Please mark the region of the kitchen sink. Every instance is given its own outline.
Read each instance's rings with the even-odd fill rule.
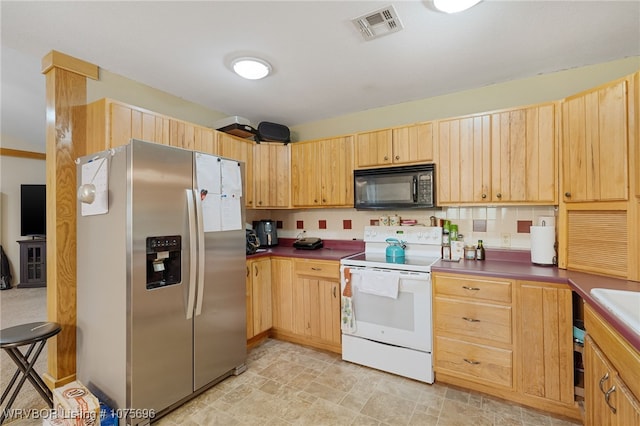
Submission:
[[[615,316],[630,327],[636,333],[640,334],[640,292],[599,288],[593,288],[590,292],[593,297]]]

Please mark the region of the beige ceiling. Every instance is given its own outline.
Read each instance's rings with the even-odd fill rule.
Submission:
[[[113,72],[223,113],[245,117],[253,122],[270,121],[293,126],[350,113],[552,72],[640,55],[640,1],[508,1],[486,0],[467,12],[449,16],[434,10],[430,0],[420,1],[223,1],[29,2],[1,1],[2,83],[2,134],[33,132],[34,120],[44,121],[44,79],[40,72],[40,59],[52,49],[83,59]],[[394,6],[405,29],[377,39],[365,41],[350,20],[389,4]],[[246,81],[233,74],[228,67],[233,57],[256,54],[272,63],[275,73],[262,81]]]

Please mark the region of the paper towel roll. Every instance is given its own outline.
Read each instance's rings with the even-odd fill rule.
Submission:
[[[540,226],[555,227],[555,217],[553,216],[539,216],[537,220],[536,226]]]
[[[547,226],[530,226],[531,248],[531,260],[533,264],[547,265],[551,265],[555,264],[554,258],[556,257],[555,248],[555,227]]]

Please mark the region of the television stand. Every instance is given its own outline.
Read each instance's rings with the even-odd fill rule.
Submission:
[[[19,288],[25,288],[46,287],[46,238],[32,238],[34,239],[22,240],[17,241],[20,246],[20,281],[17,286]]]

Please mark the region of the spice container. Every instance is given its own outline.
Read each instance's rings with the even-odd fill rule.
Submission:
[[[464,249],[464,259],[469,260],[475,260],[476,258],[476,247],[474,246],[466,245]]]
[[[452,224],[451,223],[449,230],[449,237],[451,242],[459,240],[458,239],[458,225]]]

